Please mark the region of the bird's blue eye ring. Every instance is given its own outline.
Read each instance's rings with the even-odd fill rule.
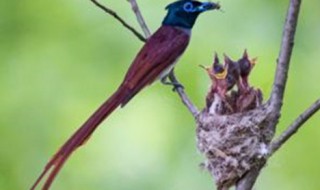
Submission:
[[[184,4],[183,7],[184,11],[187,12],[194,12],[193,4],[190,2],[188,2]]]

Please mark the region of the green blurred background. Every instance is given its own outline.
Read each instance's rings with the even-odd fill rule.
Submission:
[[[0,1],[0,4],[0,140],[0,189],[7,190],[27,189],[34,181],[50,157],[59,147],[86,119],[117,87],[142,43],[112,18],[96,7],[89,1],[70,0],[42,1],[15,1]],[[195,128],[193,118],[170,88],[157,83],[148,88],[132,100],[124,109],[120,109],[104,122],[84,148],[77,151],[67,163],[55,182],[52,189],[106,189],[121,190],[144,189],[162,190],[193,189],[209,190],[214,188],[211,176],[206,172],[200,171],[198,165],[203,159],[196,149]],[[214,11],[201,15],[193,31],[193,37],[189,47],[176,69],[177,76],[185,86],[187,92],[198,107],[203,107],[209,80],[199,64],[207,65],[211,64],[213,52],[226,53],[236,60],[246,47],[251,56],[258,56],[258,62],[250,79],[252,83],[261,88],[267,98],[271,89],[288,1],[276,1],[224,0],[220,2],[225,12]],[[311,0],[303,2],[281,120],[278,129],[278,134],[320,95],[319,77],[320,31],[320,1]],[[266,190],[275,189],[283,190],[320,189],[320,153],[319,149],[320,141],[319,114],[317,114],[270,161],[257,182],[256,189]],[[152,32],[158,28],[165,14],[164,7],[172,1],[143,1],[137,1]],[[117,11],[123,18],[139,29],[129,4],[125,0],[117,1],[103,1],[103,3]]]

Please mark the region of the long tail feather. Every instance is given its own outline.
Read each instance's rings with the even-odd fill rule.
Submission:
[[[45,190],[49,189],[56,176],[59,172],[63,165],[75,150],[86,142],[90,136],[103,120],[115,110],[126,98],[129,94],[127,88],[120,87],[110,98],[99,107],[97,111],[93,113],[89,119],[76,131],[50,160],[45,167],[43,171],[31,188],[31,190],[34,190],[46,174],[50,172],[50,173],[42,189]]]

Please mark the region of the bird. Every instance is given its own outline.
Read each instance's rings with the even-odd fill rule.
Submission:
[[[136,56],[128,70],[122,82],[117,89],[81,126],[60,148],[53,156],[46,165],[40,175],[30,189],[33,190],[38,186],[46,174],[49,174],[42,187],[43,190],[48,190],[62,167],[75,150],[86,142],[95,130],[116,108],[125,106],[131,99],[145,87],[159,79],[166,84],[166,78],[175,65],[178,59],[183,53],[188,46],[191,35],[191,30],[195,23],[198,16],[202,13],[211,10],[220,9],[219,3],[209,2],[203,2],[192,0],[178,0],[166,6],[167,13],[160,27],[147,40]]]
[[[212,102],[213,94],[218,93],[224,100],[227,90],[226,86],[228,86],[226,78],[228,74],[228,70],[226,69],[224,65],[220,64],[219,58],[216,52],[215,54],[213,63],[211,67],[206,67],[202,65],[198,65],[202,68],[205,69],[210,78],[212,82],[211,89],[210,87],[209,93],[206,98],[206,102],[207,106],[210,106]]]
[[[241,82],[241,86],[246,90],[247,90],[251,87],[250,86],[248,82],[248,77],[252,69],[255,65],[257,61],[257,58],[250,59],[248,55],[247,51],[245,48],[242,58],[240,58],[237,62],[239,66],[240,72]]]
[[[219,106],[219,113],[225,113],[226,111],[230,112],[233,110],[232,106],[229,101],[229,99],[227,95],[227,92],[231,90],[238,81],[239,75],[235,75],[234,68],[235,70],[234,65],[232,65],[228,64],[227,56],[225,54],[225,61],[224,65],[220,63],[220,61],[217,53],[215,53],[213,63],[211,67],[205,67],[201,65],[200,66],[206,70],[212,82],[212,84],[206,98],[206,107],[210,109],[214,101],[217,102],[217,97],[222,102],[218,104],[222,104],[223,106]]]
[[[225,67],[229,68],[228,69],[229,76],[232,76],[232,81],[229,82],[232,83],[232,87],[230,85],[229,89],[232,88],[236,83],[237,88],[238,86],[239,91],[243,91],[243,87],[241,82],[240,81],[241,70],[238,62],[237,61],[233,61],[230,57],[225,54],[224,55]]]

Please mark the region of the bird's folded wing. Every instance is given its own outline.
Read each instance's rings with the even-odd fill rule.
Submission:
[[[162,26],[150,37],[144,46],[140,51],[130,67],[128,71],[122,84],[128,88],[134,91],[138,91],[145,86],[151,83],[159,77],[159,75],[175,62],[178,57],[183,53],[187,46],[189,41],[189,35],[185,32],[179,29],[169,26]]]

